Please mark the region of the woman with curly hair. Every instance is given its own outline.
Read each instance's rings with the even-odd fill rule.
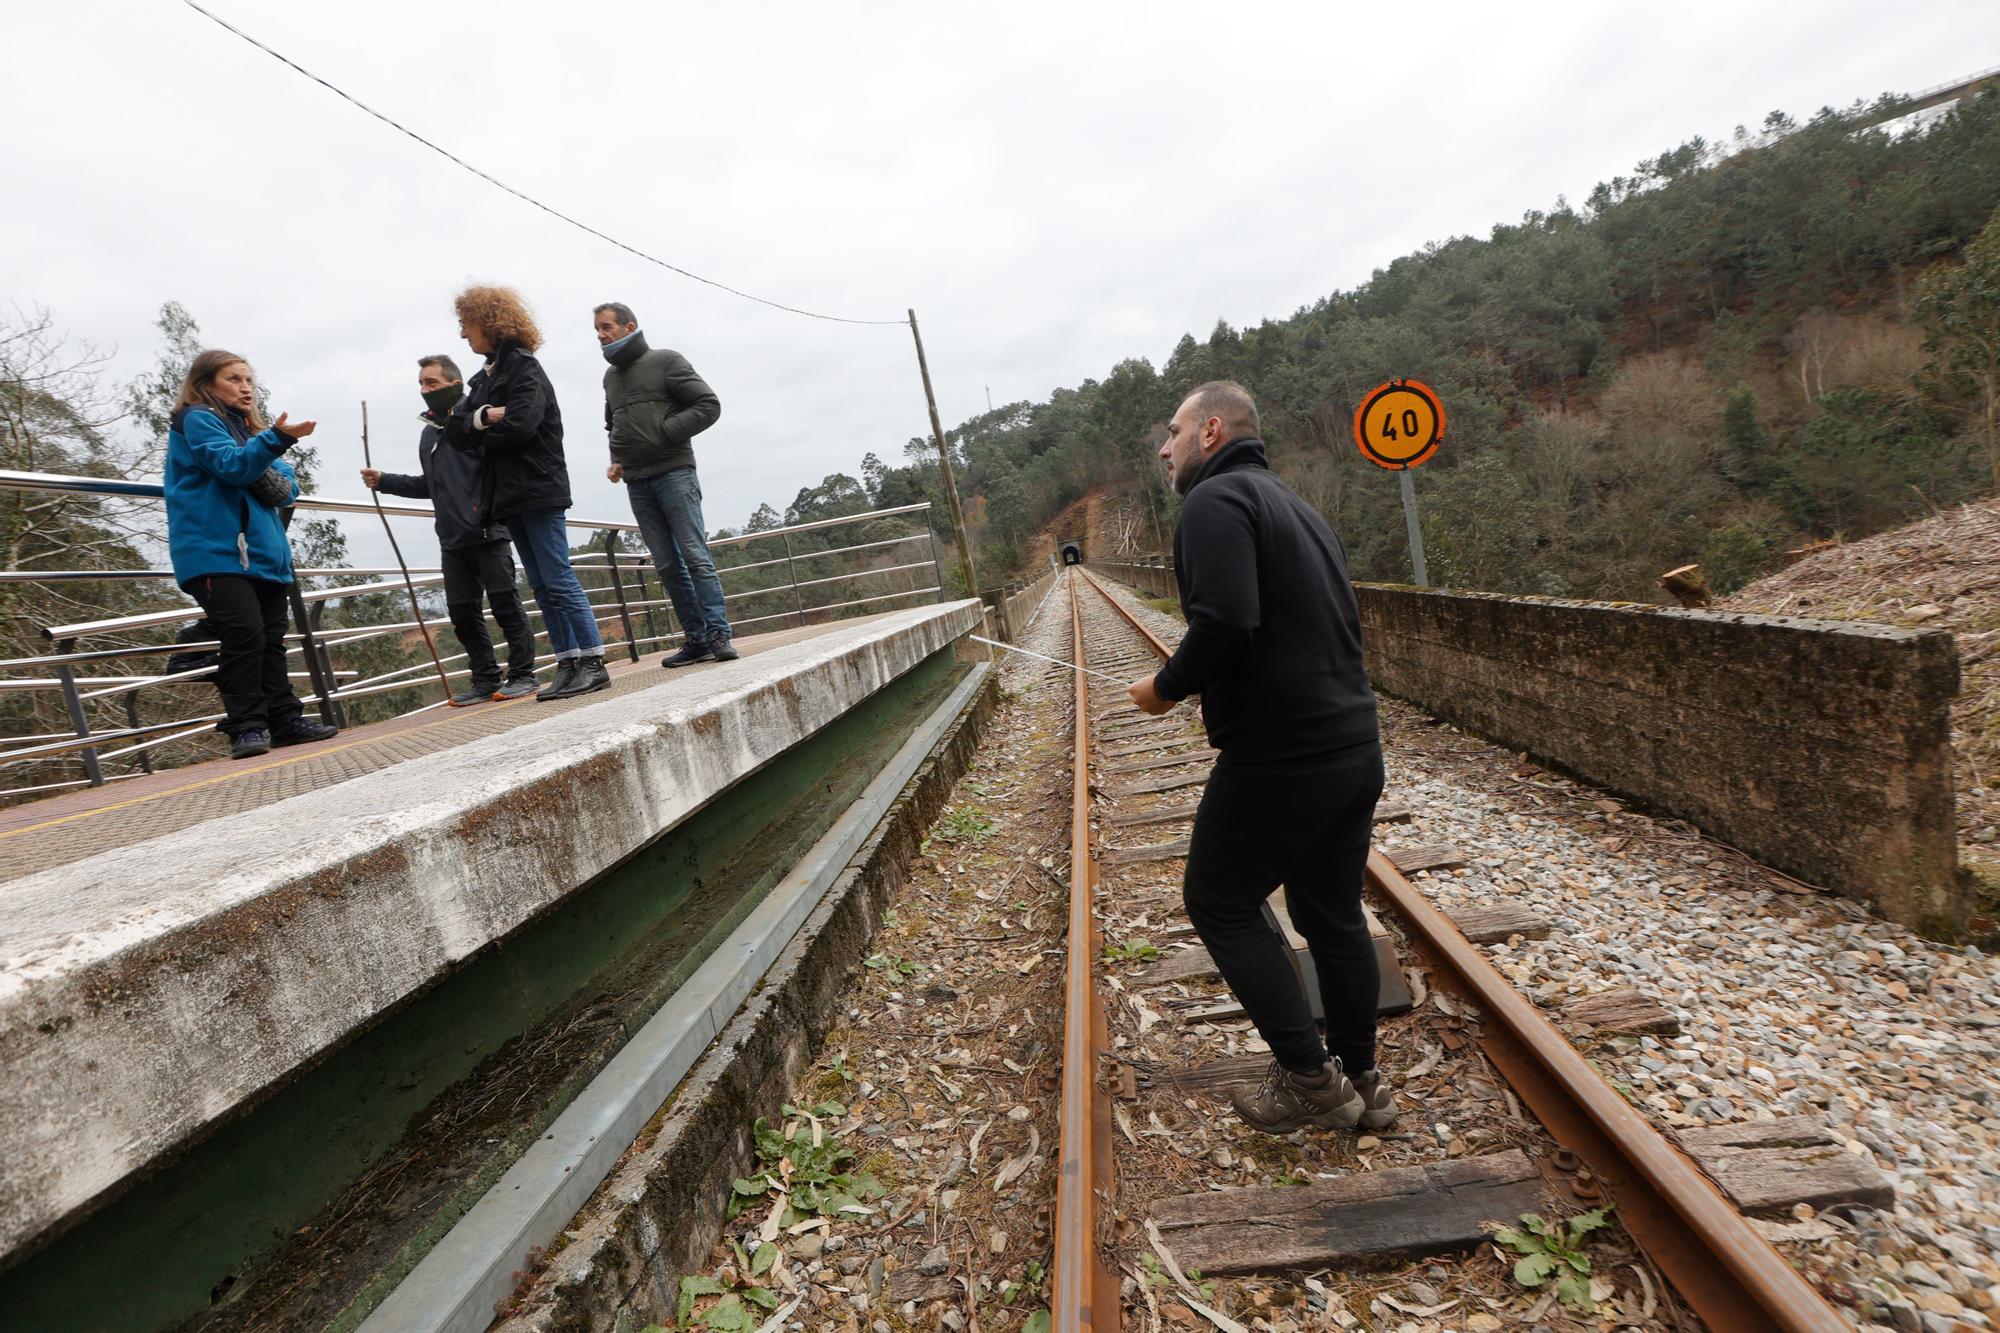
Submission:
[[[221,647],[215,680],[226,711],[217,728],[230,737],[232,759],[264,755],[271,747],[325,740],[337,730],[307,717],[288,680],[284,638],[288,622],[288,587],[293,581],[291,554],[281,513],[298,495],[296,476],[281,456],[317,427],[314,421],[291,422],[284,413],[268,428],[259,408],[253,371],[240,355],[209,349],[195,356],[172,414],[163,473],[171,562],[176,582],[199,603]]]
[[[544,620],[557,663],[556,678],[536,695],[539,700],[569,698],[609,687],[595,615],[569,561],[565,512],[572,502],[564,453],[561,415],[549,378],[534,354],[543,341],[533,318],[518,293],[506,287],[472,286],[454,300],[462,334],[472,351],[487,358],[446,420],[442,433],[447,444],[481,454],[483,478],[482,512],[506,524]]]

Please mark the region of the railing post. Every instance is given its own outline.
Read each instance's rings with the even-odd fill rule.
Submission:
[[[654,608],[651,604],[654,600],[651,596],[647,586],[647,564],[643,561],[637,561],[635,565],[639,600],[644,603],[643,612],[648,630],[648,641],[657,645],[661,638],[657,625]],[[661,595],[665,596],[664,584]]]
[[[619,612],[630,659],[635,664],[642,659],[636,643],[628,605],[617,559],[618,535],[616,529],[606,529],[605,534],[605,547],[609,571],[619,608]]]
[[[324,641],[318,641],[316,645],[321,674],[332,693],[330,697],[334,715],[329,721],[337,727],[346,728],[349,723],[344,701],[337,697],[339,685],[329,646]],[[326,602],[315,602],[311,607],[309,623],[316,634],[322,628]]]
[[[781,533],[785,547],[789,578],[794,595],[797,618],[800,626],[805,624],[802,598],[797,579],[793,550],[788,533]]]
[[[939,553],[932,521],[932,511],[927,501],[924,513],[924,522],[931,552],[934,571],[934,585],[937,590],[938,601],[941,605],[945,598],[945,594]]]
[[[87,738],[90,734],[88,722],[78,690],[72,666],[67,662],[62,662],[56,668],[73,728],[78,738]],[[79,754],[89,785],[95,787],[105,785],[95,748],[88,747],[81,750]],[[76,639],[61,640],[57,646],[59,655],[68,655],[75,651]]]
[[[312,617],[303,600],[298,584],[295,579],[287,588],[293,617],[301,642],[302,654],[319,706],[322,720],[330,725],[342,725],[336,720],[337,704],[331,697],[331,674],[323,665]]]
[[[137,702],[139,690],[132,690],[125,695],[125,709],[130,727],[136,730],[141,726]],[[144,772],[150,774],[155,771],[150,761],[150,749],[142,747],[136,750],[135,754]]]

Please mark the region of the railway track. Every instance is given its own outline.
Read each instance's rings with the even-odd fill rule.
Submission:
[[[1574,1202],[1614,1204],[1627,1233],[1687,1309],[1713,1330],[1843,1330],[1851,1327],[1742,1216],[1706,1176],[1615,1091],[1551,1022],[1410,882],[1392,858],[1376,850],[1366,875],[1374,908],[1388,912],[1434,987],[1449,993],[1446,1045],[1481,1052],[1535,1121],[1497,1131],[1508,1151],[1475,1158],[1459,1154],[1399,1169],[1417,1186],[1402,1208],[1406,1222],[1439,1193],[1472,1195],[1498,1181],[1494,1201],[1568,1193]],[[1136,1165],[1136,1179],[1120,1176],[1121,1157],[1140,1157],[1141,1138],[1117,1107],[1130,1099],[1147,1063],[1114,1049],[1107,998],[1133,987],[1108,965],[1101,920],[1122,909],[1099,896],[1133,866],[1151,868],[1153,929],[1191,945],[1186,927],[1168,922],[1162,887],[1176,878],[1186,843],[1169,835],[1188,820],[1213,757],[1189,708],[1153,720],[1135,710],[1116,684],[1078,672],[1075,681],[1074,801],[1051,1311],[1054,1330],[1111,1330],[1128,1326],[1133,1252],[1157,1254],[1172,1278],[1191,1291],[1158,1230],[1193,1214],[1228,1213],[1217,1190],[1161,1200],[1151,1189],[1161,1174],[1154,1163]],[[1152,669],[1171,651],[1088,573],[1079,567],[1065,573],[1073,649],[1078,664],[1127,680]],[[1241,1218],[1208,1234],[1237,1235],[1226,1258],[1235,1272],[1296,1270],[1304,1254],[1264,1221],[1270,1195],[1235,1194]],[[1150,1070],[1154,1083],[1191,1087],[1232,1074],[1247,1080],[1263,1060],[1253,1053],[1188,1071]],[[1199,950],[1171,953],[1139,983],[1192,973]]]

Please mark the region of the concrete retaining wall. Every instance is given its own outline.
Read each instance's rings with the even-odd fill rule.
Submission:
[[[978,625],[977,604],[966,601],[879,617],[525,726],[324,789],[9,883],[0,935],[0,1217],[0,1256],[48,1235],[128,1180],[319,1058],[380,1015],[614,865],[721,791]]]
[[[1972,906],[1957,864],[1948,711],[1958,687],[1957,654],[1950,634],[1875,625],[1359,584],[1369,674],[1377,689],[1701,828],[1791,875],[1866,900],[1891,919],[1934,930],[1962,925]],[[1092,567],[1153,596],[1178,596],[1171,559],[1151,556],[1129,561],[1092,560]]]
[[[1057,571],[1052,566],[1031,582],[1012,582],[983,593],[984,623],[980,632],[982,636],[1002,642],[1014,643],[1053,585]]]
[[[1859,623],[1364,585],[1358,587],[1369,671],[1377,689],[1706,830],[1790,875],[1869,901],[1892,919],[1930,930],[1961,925],[1971,906],[1957,863],[1948,710],[1958,687],[1958,655],[1951,635]]]

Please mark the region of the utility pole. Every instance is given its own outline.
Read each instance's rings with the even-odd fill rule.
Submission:
[[[984,386],[989,415],[993,410],[993,406],[991,398],[990,385]]]
[[[913,309],[908,309],[909,323],[915,344],[930,419],[939,455],[946,497],[953,525],[968,597],[980,597],[965,524],[952,470],[949,448],[938,411],[916,316]]]

